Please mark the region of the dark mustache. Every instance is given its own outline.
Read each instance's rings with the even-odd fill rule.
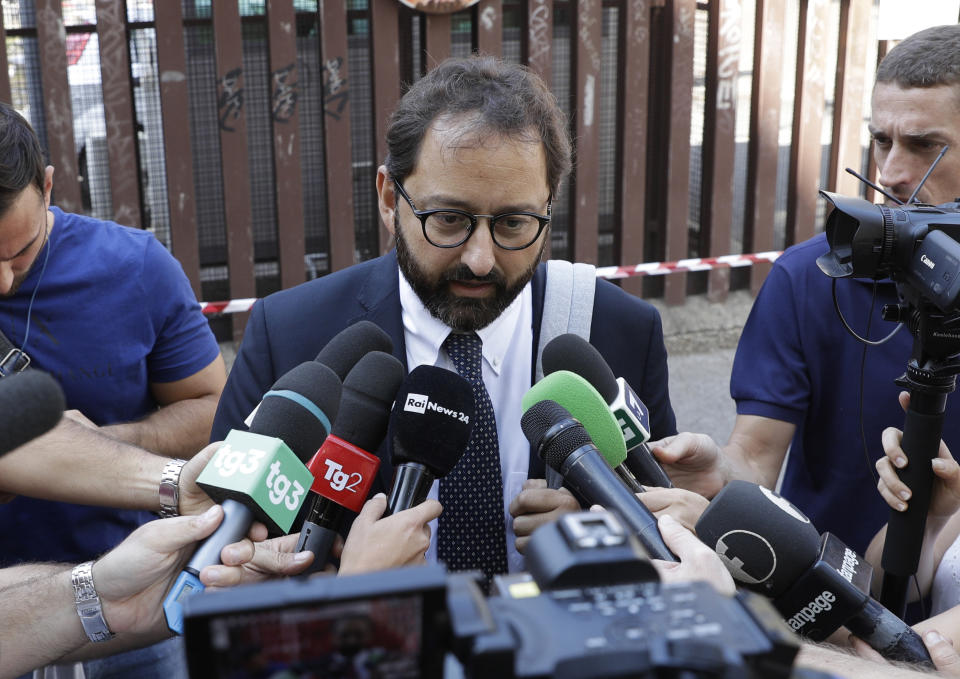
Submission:
[[[485,283],[491,283],[499,285],[503,285],[505,281],[502,275],[494,270],[483,276],[476,276],[466,264],[460,264],[452,271],[447,273],[445,277],[445,281],[455,281]]]

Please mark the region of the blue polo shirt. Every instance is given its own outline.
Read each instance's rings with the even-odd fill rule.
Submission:
[[[877,530],[887,521],[890,510],[877,491],[874,462],[883,455],[881,432],[888,426],[903,427],[904,414],[898,403],[895,379],[904,373],[911,354],[913,337],[904,327],[887,344],[866,347],[862,388],[860,376],[864,347],[843,328],[834,308],[830,279],[817,268],[816,258],[830,249],[822,234],[788,249],[776,261],[753,305],[738,345],[731,377],[731,395],[736,401],[738,414],[763,416],[792,423],[798,428],[792,441],[781,493],[798,506],[821,532],[830,531],[862,555]],[[896,325],[879,318],[883,304],[896,302],[896,287],[888,280],[878,284],[876,301],[871,315],[872,281],[841,279],[835,284],[840,308],[851,327],[864,337],[870,321],[869,338],[875,340],[887,335]],[[948,396],[943,437],[956,456],[960,449],[960,395]],[[867,446],[866,456],[860,431],[859,400],[863,394],[863,429]]]
[[[149,390],[150,382],[171,382],[191,376],[214,361],[220,350],[180,265],[151,233],[51,208],[55,221],[49,240],[39,254],[28,277],[13,296],[0,299],[0,330],[19,348],[23,343],[30,296],[37,290],[26,351],[32,358],[34,367],[50,372],[64,389],[68,409],[78,409],[99,426],[144,418],[158,407]],[[19,497],[0,508],[0,565],[28,561],[81,561],[93,558],[118,543],[140,524],[154,517],[148,512],[78,506]],[[70,467],[50,469],[50,474],[71,474]],[[83,452],[77,452],[75,465],[83,464]]]

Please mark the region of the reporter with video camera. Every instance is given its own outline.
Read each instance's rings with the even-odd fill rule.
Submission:
[[[882,429],[904,419],[894,400],[899,389],[893,381],[903,373],[912,349],[911,334],[901,331],[884,344],[867,349],[844,330],[833,308],[832,282],[814,262],[829,249],[824,234],[791,247],[777,259],[754,304],[740,339],[731,377],[731,390],[738,412],[732,434],[723,449],[706,435],[684,433],[650,445],[675,484],[712,498],[730,479],[739,478],[773,488],[789,447],[781,492],[821,530],[833,533],[860,554],[888,516],[888,509],[875,493],[871,465],[863,458],[878,459]],[[950,147],[915,197],[924,203],[941,204],[956,199],[960,190],[960,24],[929,28],[905,39],[890,51],[879,67],[873,92],[870,128],[880,181],[893,198],[906,202],[944,146]],[[897,302],[895,285],[888,279],[877,282],[856,279],[835,285],[838,304],[848,322],[861,335],[876,339],[887,335],[894,326],[880,319],[882,305]],[[948,399],[943,435],[948,440],[960,437],[960,402]]]

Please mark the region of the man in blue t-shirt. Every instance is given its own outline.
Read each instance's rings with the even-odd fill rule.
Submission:
[[[0,507],[0,565],[39,561],[81,562],[99,556],[152,516],[141,509],[161,509],[160,476],[148,481],[135,470],[157,455],[172,459],[161,471],[175,487],[181,462],[173,458],[189,458],[205,446],[226,373],[218,347],[180,265],[150,233],[62,211],[50,205],[54,168],[45,165],[37,137],[27,122],[8,105],[0,103],[0,330],[15,350],[31,357],[30,367],[50,372],[62,386],[70,412],[54,431],[19,448],[5,459],[7,473],[17,473],[17,460],[48,473],[16,488],[37,497],[126,508],[87,507],[19,497]],[[11,361],[2,367],[7,370],[18,368]],[[103,498],[113,492],[116,501]]]
[[[912,334],[903,329],[886,344],[866,348],[844,330],[834,310],[830,279],[819,270],[814,260],[829,249],[823,234],[790,248],[777,260],[758,295],[739,342],[731,379],[731,394],[737,403],[737,419],[728,443],[722,449],[705,435],[681,434],[653,446],[675,484],[711,497],[731,478],[742,478],[773,488],[789,447],[781,493],[807,514],[820,531],[831,531],[861,554],[890,513],[876,489],[874,462],[883,455],[881,432],[886,426],[901,426],[904,420],[894,379],[904,373],[912,351]],[[918,193],[917,200],[934,205],[952,201],[960,194],[960,24],[926,29],[904,40],[887,55],[879,68],[873,93],[870,129],[881,184],[898,200],[906,202],[944,146],[951,147]],[[889,280],[875,284],[864,280],[840,280],[836,285],[839,307],[854,330],[875,340],[888,334],[894,325],[879,319],[882,305],[896,300],[896,290]],[[960,402],[956,395],[948,398],[943,437],[954,450],[960,449]]]

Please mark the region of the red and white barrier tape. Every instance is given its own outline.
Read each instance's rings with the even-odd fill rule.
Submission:
[[[720,268],[726,268],[748,266],[761,261],[773,261],[781,254],[780,250],[759,253],[731,255],[703,258],[685,259],[672,262],[661,262],[645,263],[632,266],[623,266],[601,267],[597,268],[597,276],[610,280],[639,276],[662,275],[675,272],[688,271],[702,271]]]
[[[610,280],[641,276],[662,275],[675,272],[690,271],[702,271],[714,269],[749,266],[762,261],[773,262],[783,252],[779,251],[760,252],[762,253],[729,255],[716,257],[685,259],[672,262],[656,262],[627,266],[597,267],[596,272],[597,277]],[[236,313],[249,311],[257,300],[256,297],[218,302],[201,302],[201,312],[208,315]]]

